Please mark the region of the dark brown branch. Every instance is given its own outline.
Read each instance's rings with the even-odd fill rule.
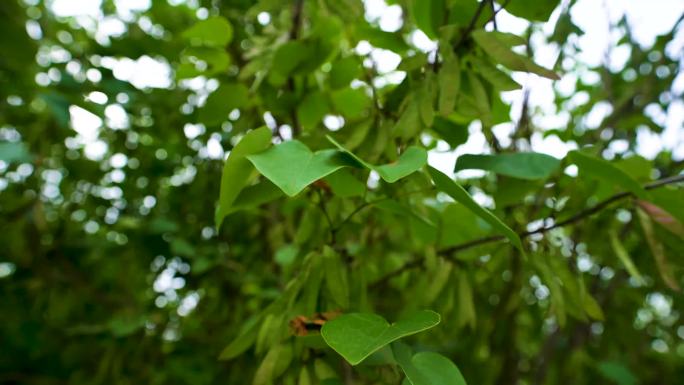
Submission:
[[[475,13],[469,24],[464,31],[463,31],[459,40],[454,47],[454,51],[458,51],[465,42],[469,36],[472,31],[476,28],[477,22],[482,12],[486,6],[489,0],[482,0],[479,4],[478,8],[477,8]]]
[[[543,234],[551,230],[581,221],[585,218],[597,213],[614,203],[623,199],[634,196],[631,192],[621,192],[610,197],[564,220],[557,222],[552,225],[531,231],[526,231],[518,233],[519,238],[526,238],[532,235],[539,234]],[[502,241],[506,237],[499,235],[494,235],[473,240],[441,250],[439,254],[453,262],[457,261],[450,257],[454,253],[482,245]],[[399,275],[404,272],[411,269],[422,265],[422,259],[412,259],[404,265],[380,278],[373,283],[371,287],[379,286],[388,280]],[[647,190],[656,189],[667,185],[684,182],[684,175],[678,175],[658,180],[643,186]]]

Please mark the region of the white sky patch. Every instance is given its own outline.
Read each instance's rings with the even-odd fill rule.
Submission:
[[[414,30],[410,35],[410,40],[414,46],[423,52],[431,52],[436,50],[437,46],[437,42],[432,40],[420,30]]]
[[[402,10],[399,5],[387,5],[384,0],[364,0],[365,10],[365,17],[368,22],[377,22],[381,30],[389,32],[394,32],[400,29],[403,25]]]
[[[102,14],[101,9],[102,0],[52,0],[49,4],[50,8],[55,15],[61,17],[89,16],[90,17],[96,18]]]
[[[154,59],[145,55],[135,60],[128,58],[117,59],[110,57],[106,57],[102,58],[102,65],[106,68],[112,69],[114,75],[117,79],[130,82],[134,86],[139,89],[150,88],[169,88],[172,84],[171,68],[169,64],[161,59]]]

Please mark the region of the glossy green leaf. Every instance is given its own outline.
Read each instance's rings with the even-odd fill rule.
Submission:
[[[346,166],[354,166],[355,162],[342,152],[335,150],[324,150],[314,153],[304,144],[296,140],[292,140],[276,145],[261,153],[247,156],[252,163],[260,173],[270,180],[289,196],[295,196],[310,184]]]
[[[219,197],[219,202],[215,217],[216,228],[220,228],[222,222],[225,217],[230,211],[233,204],[241,190],[248,184],[251,179],[255,177],[254,168],[250,162],[246,159],[247,155],[258,153],[268,148],[271,143],[271,132],[266,126],[258,129],[248,132],[233,149],[230,154],[224,165],[221,181]]]
[[[352,157],[354,160],[367,169],[376,171],[384,181],[392,183],[409,175],[423,167],[427,162],[427,152],[423,148],[415,146],[408,147],[399,157],[395,162],[379,166],[372,165],[366,162],[351,152],[347,150],[330,136],[327,136],[328,140],[345,153]]]
[[[580,173],[605,181],[618,186],[630,192],[643,199],[649,199],[648,192],[635,180],[626,173],[605,160],[591,156],[579,151],[570,151],[567,156],[568,160],[578,166]]]
[[[530,59],[511,50],[509,46],[509,41],[502,39],[500,35],[482,30],[477,30],[472,32],[472,36],[480,47],[495,61],[515,71],[520,71],[529,72],[552,79],[558,80],[559,76],[554,72],[535,63]]]
[[[440,315],[432,311],[425,310],[412,313],[400,320],[391,324],[379,315],[367,313],[354,313],[346,314],[325,323],[321,331],[323,337],[326,343],[352,365],[357,365],[370,355],[390,343],[404,337],[432,328],[440,322]]]
[[[442,172],[432,167],[428,166],[429,173],[436,187],[441,191],[445,192],[456,201],[462,204],[477,215],[483,219],[499,232],[511,241],[514,246],[523,251],[522,244],[518,235],[493,214],[491,212],[477,204],[467,192],[458,184]]]
[[[232,39],[233,33],[233,29],[230,23],[224,18],[219,16],[215,16],[198,22],[184,32],[183,33],[183,37],[189,40],[190,44],[197,46],[222,47],[228,44]]]
[[[529,152],[527,153],[519,152],[517,153],[490,155],[486,155],[466,154],[458,157],[455,167],[455,171],[470,169],[477,169],[494,172],[499,174],[522,179],[534,180],[535,179],[546,179],[558,169],[560,165],[560,160],[546,154]]]

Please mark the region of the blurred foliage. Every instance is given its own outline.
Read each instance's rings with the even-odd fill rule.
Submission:
[[[392,0],[404,13],[400,28],[390,33],[364,17],[364,3],[352,0],[150,1],[132,10],[128,1],[104,0],[95,15],[61,16],[42,0],[0,1],[0,245],[0,384],[402,384],[623,384],[678,383],[684,376],[683,272],[684,204],[682,161],[665,149],[649,160],[637,154],[637,136],[661,134],[665,124],[662,115],[683,96],[671,87],[683,64],[667,50],[682,21],[646,48],[635,41],[625,18],[611,28],[630,57],[620,69],[607,62],[595,67],[581,61],[577,39],[583,32],[569,16],[575,1]],[[525,88],[515,109],[501,92],[521,89],[521,79],[561,78],[565,86],[555,88],[553,104],[566,123],[550,128],[540,123],[548,112],[534,107]],[[428,154],[455,150],[475,135],[484,135],[490,152],[459,157],[454,170],[479,169],[482,176],[458,181],[426,164]],[[531,22],[523,37],[496,31],[496,14],[502,8]],[[553,138],[573,150],[563,160],[533,152],[533,138]],[[532,59],[538,39],[559,49],[555,68],[544,68]],[[390,51],[400,59],[397,72],[381,73],[373,53]],[[422,52],[411,37],[419,30],[437,43],[435,51]],[[73,2],[72,8],[89,7],[93,1]],[[546,21],[553,31],[545,36],[541,26]]]

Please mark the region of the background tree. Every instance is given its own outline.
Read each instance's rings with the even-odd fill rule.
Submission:
[[[573,1],[392,0],[395,27],[384,25],[368,14],[374,2],[320,0],[263,1],[125,1],[9,0],[0,2],[2,49],[0,66],[0,384],[150,383],[233,384],[446,384],[675,383],[684,377],[684,326],[680,318],[684,239],[684,202],[681,143],[684,129],[675,114],[682,109],[681,18],[651,45],[638,44],[626,17],[610,27],[611,49],[624,53],[590,64],[583,55]],[[646,158],[643,141],[660,135],[670,141]],[[533,83],[553,89],[543,108],[535,97]],[[546,68],[532,59],[551,47],[554,64]],[[525,24],[523,34],[506,33],[506,20]],[[467,153],[479,139],[487,150]],[[445,154],[458,154],[455,165],[443,160]]]

